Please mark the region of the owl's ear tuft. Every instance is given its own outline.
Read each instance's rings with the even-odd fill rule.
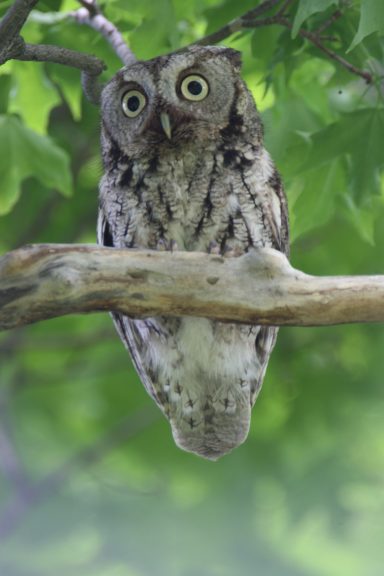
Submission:
[[[242,57],[241,52],[231,48],[225,48],[223,52],[223,53],[228,59],[236,70],[236,71],[240,71],[242,66]]]

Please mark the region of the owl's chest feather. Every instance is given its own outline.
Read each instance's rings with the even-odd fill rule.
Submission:
[[[262,174],[257,175],[254,167],[245,169],[241,164],[229,166],[223,153],[219,152],[213,148],[198,152],[195,148],[175,153],[155,156],[150,159],[139,159],[122,168],[112,184],[112,198],[109,194],[110,209],[113,213],[111,219],[115,224],[114,236],[120,246],[158,248],[162,244],[167,247],[171,241],[181,250],[206,250],[211,240],[221,241],[225,234],[238,237],[244,245],[247,241],[247,225],[243,217],[239,216],[242,211],[246,212],[250,199],[247,195],[246,184],[249,174],[255,174],[261,185],[264,179]],[[255,168],[263,163],[255,161]],[[265,160],[268,169],[268,159]]]
[[[156,157],[149,160],[141,159],[134,161],[127,167],[123,167],[115,179],[112,189],[113,198],[109,195],[110,208],[114,213],[115,231],[114,235],[120,245],[131,247],[144,247],[157,248],[159,241],[175,241],[180,249],[192,249],[194,245],[194,231],[204,212],[204,199],[209,183],[207,179],[207,158],[200,157],[191,151],[187,151],[182,154],[165,155]]]

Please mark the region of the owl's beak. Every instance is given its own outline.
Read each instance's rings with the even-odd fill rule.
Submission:
[[[172,129],[169,115],[165,112],[161,112],[160,117],[160,119],[161,125],[168,139],[170,140],[172,136]]]

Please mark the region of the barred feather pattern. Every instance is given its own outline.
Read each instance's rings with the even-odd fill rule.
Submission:
[[[98,228],[98,243],[108,246],[165,250],[214,251],[229,257],[237,257],[251,248],[269,246],[288,254],[288,222],[286,201],[280,178],[264,145],[262,124],[251,94],[241,79],[239,54],[231,49],[215,47],[194,47],[184,52],[136,63],[119,71],[104,90],[102,97],[102,145],[104,172],[100,185],[100,206]],[[152,318],[140,320],[113,313],[116,329],[130,353],[137,371],[145,387],[170,422],[174,438],[179,447],[214,461],[243,442],[248,434],[252,408],[262,384],[269,357],[276,341],[277,328],[222,323],[202,318]],[[201,101],[185,101],[179,87],[186,77],[203,78],[209,88],[208,95]],[[128,90],[141,90],[145,97],[144,111],[135,118],[124,117],[121,102]],[[172,133],[167,135],[160,120],[166,114]]]

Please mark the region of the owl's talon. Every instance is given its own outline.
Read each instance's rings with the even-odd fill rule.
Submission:
[[[156,246],[156,250],[161,251],[169,251],[173,252],[178,250],[178,245],[176,241],[172,239],[169,241],[163,238],[160,238],[157,243]]]
[[[220,249],[220,245],[215,241],[211,241],[209,244],[208,249],[208,253],[211,254],[216,255],[220,255],[221,251]]]
[[[242,247],[238,246],[234,246],[228,245],[226,244],[223,249],[222,251],[222,255],[227,258],[237,257],[242,255],[244,254],[244,250]]]
[[[166,251],[167,249],[167,242],[162,238],[160,238],[157,243],[156,246],[156,250],[161,251]]]

